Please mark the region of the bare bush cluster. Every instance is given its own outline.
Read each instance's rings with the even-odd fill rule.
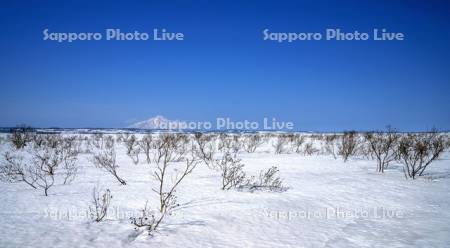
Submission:
[[[278,154],[287,153],[289,148],[288,147],[290,140],[291,140],[289,135],[282,134],[277,136],[275,141],[272,145],[276,154]]]
[[[218,149],[221,152],[226,153],[224,152],[239,153],[243,148],[243,146],[240,135],[234,134],[229,134],[223,133],[218,136],[219,140]]]
[[[144,152],[146,159],[146,161],[149,165],[151,162],[151,151],[153,147],[153,139],[152,135],[148,134],[146,134],[138,143],[140,150]]]
[[[199,162],[196,156],[196,152],[194,151],[187,152],[186,144],[184,139],[182,136],[173,134],[162,134],[155,142],[157,148],[154,155],[154,161],[157,167],[154,173],[154,178],[158,181],[159,185],[158,189],[153,189],[159,196],[160,200],[160,204],[159,208],[161,213],[166,213],[176,206],[175,190],[182,180],[189,174],[190,174]],[[173,175],[168,172],[169,169],[173,162],[184,162],[184,168]],[[169,183],[168,177],[172,179]]]
[[[93,221],[98,222],[102,221],[107,215],[110,204],[112,197],[111,193],[109,189],[107,189],[103,192],[101,192],[95,187],[93,188],[92,197],[92,205],[89,206],[89,210],[90,216]]]
[[[213,165],[214,156],[216,152],[215,137],[216,136],[210,135],[205,134],[198,132],[194,134],[194,141],[195,139],[197,149],[196,149],[198,157],[203,160],[203,161],[207,166],[211,168]]]
[[[349,158],[357,153],[360,143],[359,136],[357,132],[353,131],[347,131],[341,136],[338,145],[338,153],[343,159],[345,163]]]
[[[246,152],[251,153],[255,152],[258,147],[261,146],[264,142],[264,140],[262,136],[258,134],[250,134],[245,136],[244,135],[243,143],[243,147]]]
[[[135,217],[131,217],[130,219],[132,224],[134,225],[136,230],[140,228],[144,228],[148,233],[150,236],[156,230],[163,219],[164,215],[160,213],[156,212],[152,210],[148,207],[148,203],[147,201],[144,207],[140,212],[140,215]]]
[[[116,170],[120,167],[119,166],[116,161],[116,154],[115,149],[116,148],[112,147],[107,149],[96,152],[92,155],[92,161],[95,166],[104,170],[114,176],[121,185],[126,185],[126,181],[119,176]]]
[[[377,161],[377,172],[383,173],[388,166],[391,162],[396,160],[398,153],[397,154],[398,148],[398,143],[400,135],[397,131],[389,127],[386,132],[369,132],[365,134],[365,140],[368,144],[369,152],[375,157]]]
[[[140,143],[137,137],[133,134],[129,135],[129,134],[125,135],[124,135],[121,141],[122,141],[126,149],[126,153],[132,160],[134,164],[138,164],[139,162],[139,155],[141,151],[140,148]]]
[[[279,172],[279,169],[275,166],[272,167],[266,170],[261,170],[258,177],[254,177],[254,176],[249,179],[246,184],[240,186],[239,189],[247,189],[251,191],[260,190],[264,190],[280,192],[286,190],[286,186],[285,188],[282,183],[282,179],[278,176]]]
[[[93,134],[90,140],[90,144],[96,149],[100,149],[98,150],[104,149],[108,149],[114,146],[115,144],[115,140],[113,136],[109,135],[105,135],[102,133],[95,133],[97,134]]]
[[[302,146],[305,142],[306,139],[304,135],[299,134],[295,134],[293,137],[292,142],[292,147],[294,152],[297,153],[301,153],[302,151]]]
[[[338,141],[340,137],[336,134],[326,135],[325,138],[324,146],[325,154],[327,154],[333,156],[334,159],[337,159],[338,154],[337,141]]]
[[[240,159],[238,159],[236,153],[232,154],[230,152],[226,152],[221,159],[216,160],[216,168],[220,171],[222,180],[222,184],[221,189],[224,190],[228,190],[232,188],[237,187],[243,184],[246,179],[246,175],[243,170],[244,164],[242,164]]]
[[[28,142],[32,141],[34,134],[35,136],[35,131],[34,129],[30,127],[25,125],[21,125],[11,130],[11,134],[8,136],[9,140],[13,145],[16,149],[20,149],[24,148],[27,144]]]
[[[43,189],[46,196],[48,195],[48,191],[55,183],[57,178],[61,178],[63,184],[71,182],[77,174],[78,170],[76,163],[78,155],[78,151],[75,145],[75,140],[72,136],[66,138],[58,134],[44,135],[39,138],[34,138],[35,141],[38,140],[42,141],[22,151],[17,151],[13,154],[8,152],[4,154],[5,161],[0,168],[0,179],[10,182],[23,182],[35,189],[39,188]]]
[[[298,134],[280,134],[275,136],[275,140],[272,144],[275,154],[296,153],[306,155],[311,155],[319,153],[319,149],[315,147],[315,142],[319,136],[315,135],[308,135]]]
[[[148,210],[147,205],[142,211],[141,216],[131,218],[132,223],[136,228],[145,227],[149,233],[153,232],[158,226],[165,216],[169,214],[178,206],[176,194],[176,189],[180,184],[195,168],[200,161],[197,156],[198,152],[194,150],[195,146],[192,144],[188,147],[189,141],[187,136],[183,134],[161,134],[154,142],[154,151],[152,155],[153,161],[156,165],[156,169],[153,174],[154,177],[158,183],[158,187],[152,190],[159,196],[159,209],[158,218],[155,218],[155,214]],[[179,164],[176,167],[175,163]]]
[[[409,134],[405,135],[400,139],[398,147],[398,154],[397,161],[404,165],[404,171],[405,177],[408,177],[414,179],[419,176],[422,176],[429,165],[441,155],[445,148],[445,139],[442,135],[435,131],[430,131],[432,132],[417,134]]]
[[[242,160],[237,157],[237,153],[232,153],[228,151],[220,158],[215,160],[215,168],[220,172],[221,178],[221,190],[229,190],[233,188],[236,188],[240,190],[246,189],[251,191],[260,190],[264,189],[272,191],[282,191],[282,180],[276,175],[279,171],[277,167],[272,167],[265,171],[261,171],[258,177],[250,176],[252,177],[247,177]]]

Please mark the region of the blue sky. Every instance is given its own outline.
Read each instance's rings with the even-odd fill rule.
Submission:
[[[2,30],[0,42],[0,126],[13,126],[23,123],[39,127],[119,127],[160,114],[172,119],[213,121],[218,117],[227,117],[237,120],[259,121],[266,117],[275,117],[280,120],[293,121],[298,130],[313,130],[380,129],[389,124],[402,130],[425,130],[431,128],[450,129],[450,4],[445,1],[170,1],[3,1],[0,4],[0,22]],[[125,32],[151,32],[155,27],[184,33],[186,40],[179,42],[133,41],[96,41],[65,43],[44,41],[42,31],[47,28],[52,32],[103,32],[107,28],[119,28]],[[284,43],[262,40],[265,27],[275,32],[322,32],[327,28],[339,28],[344,31],[372,32],[373,28],[385,28],[393,32],[403,32],[407,38],[403,41],[304,41]]]

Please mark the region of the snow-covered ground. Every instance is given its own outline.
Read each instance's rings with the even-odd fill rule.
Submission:
[[[142,162],[136,166],[126,154],[124,146],[119,144],[116,148],[120,167],[118,172],[128,183],[122,187],[110,174],[93,166],[87,155],[80,155],[78,162],[81,171],[70,185],[54,185],[46,198],[41,190],[34,190],[22,183],[0,183],[0,247],[232,247],[450,247],[450,162],[448,153],[430,166],[428,176],[413,180],[406,180],[399,165],[393,163],[383,175],[375,172],[376,162],[354,158],[344,163],[341,159],[323,155],[304,156],[297,154],[274,154],[271,146],[265,146],[252,153],[241,153],[240,157],[245,165],[244,170],[250,175],[255,175],[261,170],[277,165],[285,186],[290,188],[284,192],[243,192],[235,190],[224,191],[220,189],[220,174],[201,163],[178,187],[177,195],[180,205],[172,215],[165,218],[158,231],[152,237],[141,231],[136,231],[128,218],[137,214],[147,200],[152,207],[157,207],[158,197],[151,189],[157,186],[152,174],[156,165]],[[113,196],[110,212],[105,221],[95,224],[87,216],[94,186],[110,189]],[[1,147],[2,155],[8,147],[3,143]]]

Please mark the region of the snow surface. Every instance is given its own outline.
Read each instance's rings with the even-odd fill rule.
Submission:
[[[277,165],[285,184],[289,189],[283,193],[265,192],[241,192],[236,190],[220,191],[220,174],[201,164],[180,184],[177,194],[180,205],[173,215],[167,217],[158,231],[152,237],[141,231],[136,231],[129,221],[129,217],[138,213],[148,199],[150,206],[157,207],[157,195],[151,190],[157,185],[151,174],[155,168],[155,164],[148,165],[143,161],[137,166],[126,155],[123,145],[118,144],[116,148],[120,167],[118,172],[128,183],[123,187],[109,174],[93,166],[86,154],[79,157],[80,173],[71,185],[57,185],[50,189],[50,195],[46,198],[42,192],[20,183],[0,183],[0,247],[225,247],[450,247],[450,162],[448,153],[430,166],[429,175],[414,181],[404,179],[400,165],[393,164],[384,174],[375,173],[375,161],[353,159],[345,163],[330,156],[306,156],[295,154],[274,154],[270,146],[263,147],[251,154],[241,153],[247,174],[255,175],[261,170]],[[98,223],[90,221],[86,212],[91,201],[91,193],[94,186],[111,189],[113,197],[109,214],[106,221]],[[8,149],[3,143],[0,152],[4,152]]]

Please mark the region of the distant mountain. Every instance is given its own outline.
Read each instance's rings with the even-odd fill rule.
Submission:
[[[163,116],[159,115],[156,116],[147,120],[141,121],[128,126],[128,128],[143,129],[177,129],[178,124],[182,122],[176,120],[174,121],[168,119]]]

